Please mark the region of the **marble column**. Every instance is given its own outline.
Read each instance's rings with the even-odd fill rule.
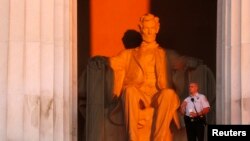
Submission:
[[[76,116],[76,32],[76,0],[0,0],[0,15],[1,19],[0,26],[0,101],[0,141],[67,141],[76,140]]]
[[[250,86],[249,88],[250,80],[250,0],[218,0],[217,27],[217,93],[217,124],[250,124]]]

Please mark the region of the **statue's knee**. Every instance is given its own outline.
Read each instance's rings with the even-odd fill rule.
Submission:
[[[176,93],[173,89],[164,89],[162,90],[160,95],[165,99],[179,98],[178,97]]]
[[[161,90],[161,92],[162,94],[167,96],[171,96],[176,94],[174,90],[172,89],[166,89],[168,88]]]
[[[138,92],[136,88],[132,86],[128,87],[126,87],[123,93],[123,97],[129,98],[134,97],[136,96]]]
[[[163,89],[160,94],[158,101],[159,103],[157,104],[162,104],[166,105],[164,104],[171,105],[173,107],[178,107],[180,103],[179,97],[178,96],[174,90],[172,89]]]

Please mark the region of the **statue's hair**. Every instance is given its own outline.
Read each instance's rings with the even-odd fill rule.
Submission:
[[[159,21],[159,17],[156,16],[152,14],[148,13],[144,15],[140,18],[140,20],[139,27],[142,28],[144,20],[145,21],[149,21],[154,20],[158,27],[160,25]]]

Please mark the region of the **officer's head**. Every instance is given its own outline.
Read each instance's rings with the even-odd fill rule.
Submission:
[[[192,83],[189,83],[189,92],[191,95],[197,93],[198,91],[198,83],[194,82],[190,82]]]

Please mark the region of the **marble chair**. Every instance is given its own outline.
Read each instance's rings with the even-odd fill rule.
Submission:
[[[79,80],[78,93],[78,108],[81,116],[85,122],[85,127],[83,133],[79,133],[85,135],[82,141],[105,141],[103,140],[112,141],[126,141],[126,137],[125,130],[123,123],[123,111],[120,99],[112,97],[113,83],[113,74],[112,70],[109,65],[107,57],[99,56],[95,56],[90,59],[86,68],[82,76]],[[175,69],[170,66],[175,62],[170,52],[169,58],[165,58],[170,62],[169,70],[169,74],[173,77],[167,81],[172,81],[172,85],[176,90],[178,95],[182,98],[186,96],[184,88],[183,84],[185,84],[185,75],[189,73],[189,80],[198,82],[201,87],[201,92],[206,95],[210,103],[212,109],[208,116],[208,123],[215,124],[215,80],[212,72],[207,66],[203,64],[201,60],[190,57],[181,57],[186,59],[185,64],[185,69]],[[150,130],[152,123],[152,119],[154,110],[151,108],[142,111],[139,113],[140,117],[139,124],[138,128],[139,134],[144,135],[146,139],[150,134]],[[178,131],[173,128],[175,133],[174,141],[186,141],[185,129]]]
[[[85,131],[86,135],[85,137],[86,141],[100,141],[104,140],[111,141],[126,141],[127,139],[124,125],[123,120],[123,111],[121,103],[121,99],[112,96],[113,84],[113,74],[112,70],[109,65],[106,57],[97,56],[90,59],[81,82],[79,88],[79,99],[78,103],[80,112],[86,121]],[[138,122],[138,134],[140,137],[140,141],[145,141],[150,138],[153,118],[154,110],[153,108],[147,108],[139,112],[140,118]]]

